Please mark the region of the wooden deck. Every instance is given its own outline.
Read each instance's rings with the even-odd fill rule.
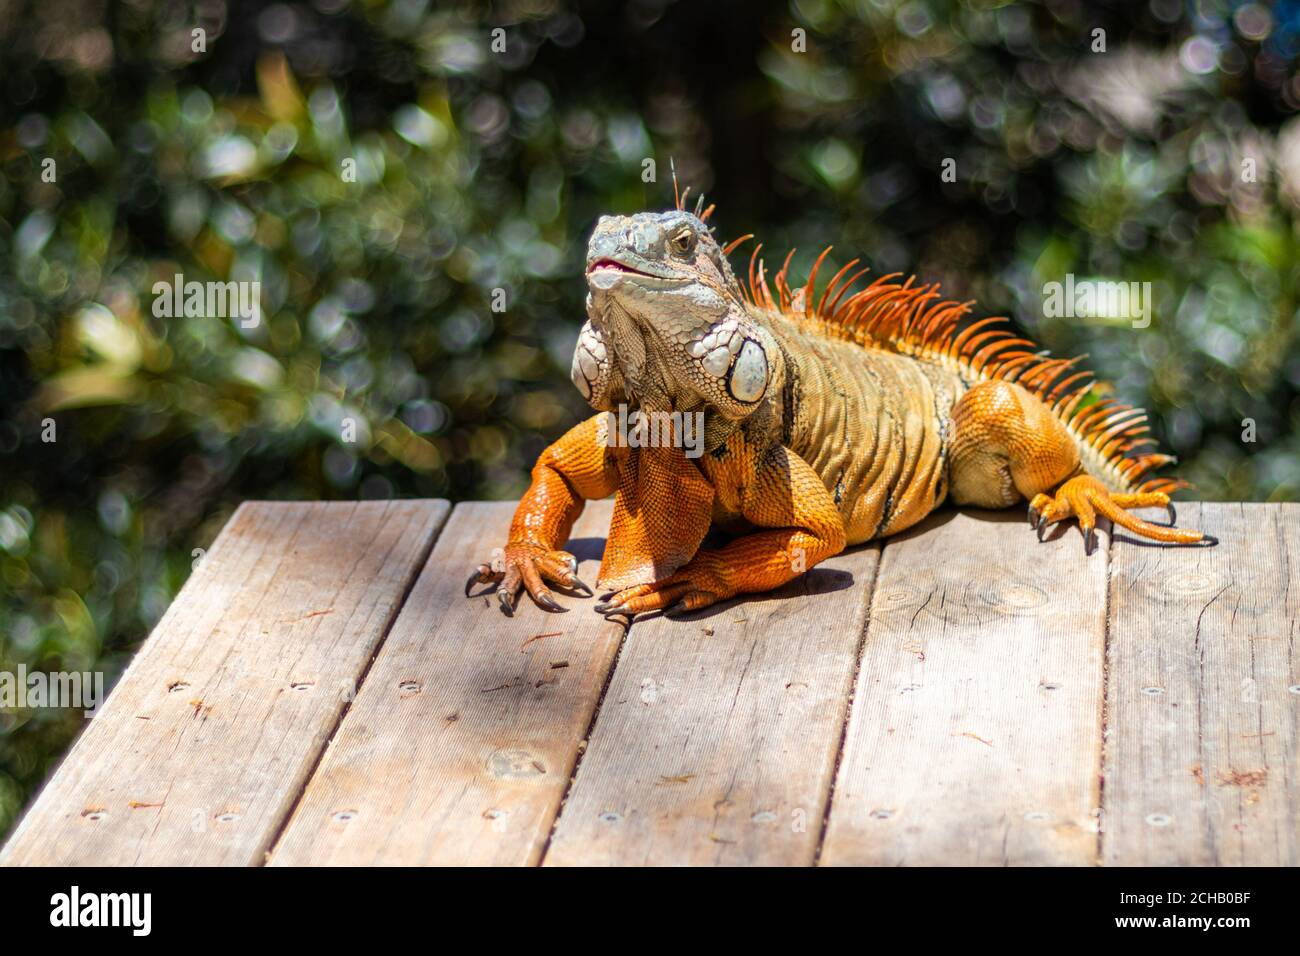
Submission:
[[[545,614],[526,601],[510,620],[489,599],[462,595],[467,569],[505,539],[512,503],[249,503],[240,508],[0,853],[2,864],[816,864],[1300,864],[1300,505],[1182,504],[1180,522],[1220,536],[1217,549],[1157,549],[1109,539],[1089,558],[1074,527],[1038,545],[1021,513],[941,512],[909,535],[837,556],[777,593],[727,603],[688,620],[647,619],[625,633],[573,598],[569,614]],[[607,501],[589,506],[570,546],[593,581],[610,509]]]

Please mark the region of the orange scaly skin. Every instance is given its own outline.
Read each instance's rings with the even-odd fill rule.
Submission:
[[[597,611],[635,614],[676,605],[688,613],[734,595],[772,590],[845,547],[845,534],[841,516],[823,482],[805,461],[779,445],[760,461],[746,445],[744,437],[734,432],[725,445],[727,454],[718,458],[710,456],[703,469],[714,489],[721,513],[755,528],[772,529],[739,536],[718,550],[700,549],[688,563],[667,578],[623,589],[606,603],[597,606]]]
[[[592,593],[577,577],[574,556],[560,550],[586,500],[616,495],[598,586],[612,593],[595,610],[628,618],[648,611],[691,612],[734,595],[775,589],[846,546],[902,532],[945,502],[1000,509],[1028,499],[1030,522],[1039,529],[1074,516],[1092,552],[1097,515],[1154,542],[1188,545],[1216,543],[1201,532],[1173,527],[1169,493],[1184,484],[1144,475],[1172,458],[1139,449],[1149,441],[1143,412],[1093,395],[1092,379],[989,320],[963,322],[970,305],[941,300],[937,289],[886,276],[852,294],[854,259],[818,293],[816,275],[829,249],[816,262],[803,289],[789,287],[787,258],[772,292],[755,248],[747,289],[736,280],[722,250],[704,225],[710,211],[676,211],[600,219],[587,251],[588,317],[575,351],[573,380],[599,414],[572,429],[541,455],[499,561],[477,567],[466,586],[497,580],[501,605],[509,614],[521,588],[545,608],[561,610],[547,584]],[[658,447],[613,440],[619,405],[645,415],[677,415]],[[1171,526],[1143,522],[1126,509],[1168,507]],[[720,548],[701,547],[710,527],[737,535]]]

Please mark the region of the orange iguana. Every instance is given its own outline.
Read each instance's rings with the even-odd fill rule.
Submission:
[[[747,286],[738,282],[726,258],[748,235],[721,248],[706,223],[711,210],[684,210],[682,196],[672,211],[600,218],[586,252],[587,318],[576,347],[572,379],[599,414],[575,427],[540,455],[501,554],[473,572],[467,585],[498,581],[501,606],[509,614],[522,587],[544,608],[561,610],[547,585],[594,594],[577,576],[574,556],[560,550],[586,501],[615,495],[613,516],[597,585],[611,594],[595,610],[630,617],[646,611],[689,612],[737,594],[773,589],[846,547],[906,530],[945,502],[1000,509],[1025,499],[1040,541],[1046,525],[1075,517],[1091,554],[1097,515],[1152,541],[1188,545],[1217,543],[1202,532],[1179,529],[1168,494],[1186,483],[1142,476],[1173,458],[1140,448],[1148,443],[1145,413],[1111,399],[1093,400],[1093,379],[1071,360],[1052,358],[993,319],[964,323],[971,304],[944,301],[936,288],[888,275],[850,293],[866,271],[850,261],[817,293],[818,257],[802,289],[790,288],[788,255],[771,291],[757,246],[750,261]],[[630,440],[616,433],[631,411],[666,422],[658,441]],[[1151,524],[1127,512],[1146,505],[1169,508],[1170,525]],[[711,526],[738,535],[717,549],[700,547]],[[691,421],[703,427],[688,448]]]

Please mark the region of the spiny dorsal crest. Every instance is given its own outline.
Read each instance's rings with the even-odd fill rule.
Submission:
[[[885,274],[850,295],[850,290],[870,271],[855,258],[839,269],[817,296],[816,280],[821,266],[833,247],[827,247],[815,261],[804,284],[796,289],[790,286],[789,269],[795,250],[791,249],[773,280],[775,295],[770,287],[759,243],[750,256],[746,296],[752,308],[778,314],[813,332],[937,363],[971,382],[994,379],[1015,382],[1043,401],[1081,444],[1090,466],[1102,469],[1121,486],[1138,490],[1172,492],[1189,484],[1176,478],[1144,477],[1151,470],[1176,461],[1172,456],[1143,449],[1153,445],[1145,411],[1102,395],[1109,387],[1074,367],[1085,357],[1055,358],[1028,339],[1017,336],[1004,316],[965,321],[974,303],[943,299],[938,283],[926,285],[899,273]],[[753,234],[729,242],[722,251],[728,255]]]

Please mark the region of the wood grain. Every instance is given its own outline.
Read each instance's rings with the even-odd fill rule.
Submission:
[[[633,625],[546,858],[545,864],[692,865],[811,864],[820,831],[879,552],[874,545],[835,557],[775,593],[727,602],[687,619],[650,618]]]
[[[1107,557],[1104,545],[1086,558],[1079,532],[1072,526],[1040,545],[1020,512],[938,513],[909,533],[886,543],[872,601],[873,608],[821,860],[825,865],[1089,864],[1095,859]]]
[[[462,503],[455,511],[273,854],[271,864],[529,864],[539,859],[624,630],[591,611],[594,600],[557,598],[572,609],[563,614],[543,612],[524,596],[513,619],[500,613],[495,595],[467,599],[462,591],[468,571],[506,540],[514,503]],[[594,582],[611,511],[609,501],[591,503],[575,527],[571,549],[581,560],[579,577]]]
[[[1155,549],[1117,543],[1112,558],[1103,848],[1106,863],[1124,865],[1300,865],[1300,656],[1300,504],[1206,504],[1180,506],[1180,524],[1214,533],[1223,543],[1208,549]]]
[[[247,503],[237,511],[1,852],[0,863],[61,865],[252,864],[261,862],[431,546],[450,506],[440,500],[348,503]]]
[[[493,598],[462,596],[467,571],[504,540],[514,504],[410,503],[248,503],[237,512],[4,848],[0,864],[420,864],[1275,864],[1300,865],[1300,663],[1300,505],[1181,505],[1181,524],[1210,530],[1224,542],[1214,549],[1159,549],[1117,540],[1087,559],[1072,525],[1040,546],[1018,513],[941,512],[907,535],[834,558],[779,592],[728,603],[685,620],[643,619],[624,636],[575,598],[567,614],[545,614],[525,600],[513,620],[501,616]],[[584,578],[594,579],[611,507],[595,502],[574,530]]]

